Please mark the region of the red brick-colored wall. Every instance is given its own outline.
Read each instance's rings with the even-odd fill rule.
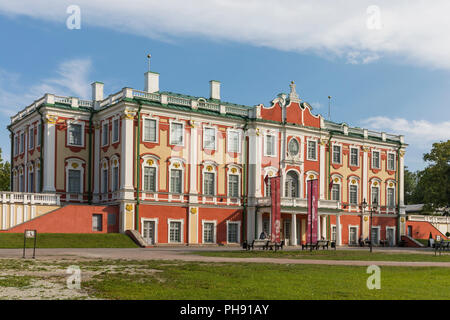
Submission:
[[[407,221],[406,224],[406,232],[408,232],[408,227],[411,226],[412,228],[412,238],[417,239],[428,239],[431,231],[431,235],[435,240],[437,235],[441,236],[441,238],[446,239],[448,238],[443,234],[429,222],[413,221]]]
[[[21,233],[25,231],[25,229],[36,229],[38,233],[115,233],[119,231],[118,225],[119,217],[119,210],[118,206],[100,206],[78,205],[68,205],[66,206],[51,212],[40,216],[5,231],[0,231],[0,232],[13,233]],[[92,214],[102,214],[102,231],[92,231]],[[108,226],[108,214],[112,213],[115,214],[115,225]]]

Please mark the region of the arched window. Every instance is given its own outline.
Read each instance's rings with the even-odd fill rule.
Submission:
[[[291,198],[295,198],[298,197],[299,193],[298,187],[299,185],[298,180],[299,182],[298,175],[295,171],[290,171],[286,174],[285,187],[285,197]]]

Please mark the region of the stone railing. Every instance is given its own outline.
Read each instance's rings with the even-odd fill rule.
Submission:
[[[450,217],[446,216],[437,216],[417,215],[408,215],[408,220],[411,221],[425,222],[429,222],[433,224],[438,224],[436,223],[443,224],[450,224]]]
[[[1,200],[3,204],[13,203],[28,204],[53,205],[60,205],[60,195],[56,194],[34,193],[12,192],[1,192]]]
[[[307,206],[307,199],[305,198],[281,198],[281,206],[288,207],[299,207],[306,208]],[[341,203],[337,201],[333,200],[319,200],[319,208],[326,209],[341,209]],[[256,199],[256,205],[259,206],[270,206],[271,204],[271,198],[269,197],[262,197]]]

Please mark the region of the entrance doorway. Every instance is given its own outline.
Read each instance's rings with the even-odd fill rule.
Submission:
[[[386,239],[390,247],[395,245],[395,229],[393,228],[389,228],[389,226],[386,230]]]
[[[143,237],[146,242],[150,245],[154,245],[155,243],[155,221],[152,221],[148,220],[143,222]]]
[[[290,245],[291,231],[291,221],[289,220],[284,220],[284,240],[286,245]]]

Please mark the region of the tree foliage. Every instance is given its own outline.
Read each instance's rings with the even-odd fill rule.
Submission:
[[[415,173],[408,172],[408,175],[405,170],[405,199],[410,192],[408,200],[414,203],[425,203],[425,210],[434,210],[438,208],[446,208],[450,207],[450,139],[446,142],[434,143],[430,152],[425,154],[423,159],[430,164],[423,170]],[[408,182],[407,180],[414,180],[415,177],[416,184],[414,187],[414,182]],[[407,187],[406,184],[410,183],[411,184]],[[409,188],[407,194],[407,188]]]
[[[5,163],[2,157],[2,152],[0,147],[0,191],[10,191],[10,179],[11,169],[10,164],[7,160]]]

